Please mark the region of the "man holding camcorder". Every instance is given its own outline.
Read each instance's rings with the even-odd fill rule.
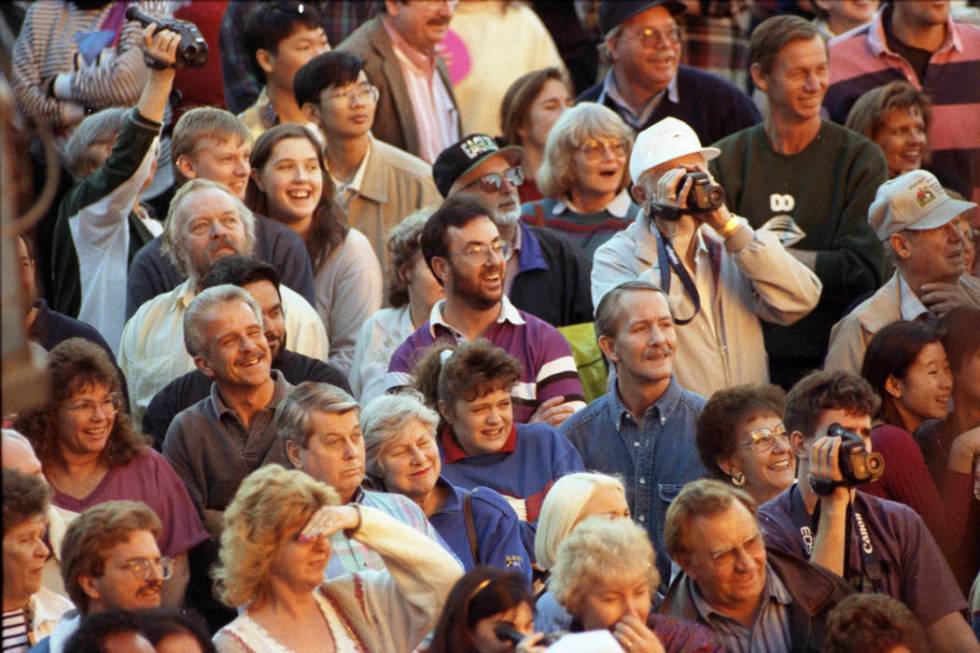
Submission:
[[[880,455],[870,452],[872,419],[881,401],[867,382],[855,374],[839,371],[813,372],[798,382],[787,396],[784,419],[798,462],[798,482],[759,508],[759,517],[769,546],[820,565],[849,581],[857,591],[887,594],[909,606],[925,629],[931,652],[978,651],[977,642],[959,611],[967,606],[949,566],[920,516],[907,506],[857,491],[856,487],[879,477],[885,467]]]
[[[707,173],[706,162],[720,155],[718,148],[702,147],[692,127],[674,118],[667,118],[639,133],[629,161],[633,197],[644,209],[635,222],[597,250],[593,263],[592,296],[595,306],[616,284],[637,279],[653,283],[668,294],[677,327],[676,375],[683,386],[706,397],[723,388],[746,383],[765,383],[769,377],[760,319],[788,326],[810,312],[820,299],[821,283],[813,272],[787,252],[774,233],[753,229],[746,221],[729,213],[722,190]]]

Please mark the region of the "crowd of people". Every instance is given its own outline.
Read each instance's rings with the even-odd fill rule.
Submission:
[[[13,154],[23,178],[2,180],[23,214],[50,169],[53,203],[33,226],[13,231],[21,304],[4,303],[4,328],[18,326],[48,390],[3,417],[3,652],[210,652],[541,653],[549,648],[596,653],[980,652],[980,33],[980,9],[963,0],[360,0],[283,1],[47,0],[3,6],[3,69],[17,102]]]

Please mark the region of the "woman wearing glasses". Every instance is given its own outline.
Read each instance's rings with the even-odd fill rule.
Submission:
[[[796,459],[782,420],[785,398],[784,390],[774,385],[743,385],[719,391],[713,394],[699,417],[697,431],[697,445],[702,462],[712,475],[720,480],[728,481],[749,493],[760,505],[789,487],[795,481]]]
[[[627,165],[634,136],[632,131],[614,111],[600,104],[584,102],[564,112],[555,123],[547,138],[543,160],[537,174],[537,184],[546,199],[521,207],[524,217],[529,223],[548,227],[564,234],[579,245],[588,257],[616,232],[626,228],[639,215],[639,207],[633,203],[627,191],[630,182]]]
[[[380,264],[369,241],[360,231],[348,227],[343,210],[335,203],[333,183],[324,166],[320,145],[305,127],[293,124],[283,124],[266,131],[257,141],[251,157],[252,174],[246,192],[245,204],[253,211],[285,224],[303,238],[314,270],[316,309],[327,330],[330,347],[329,361],[345,374],[349,372],[358,333],[364,321],[380,308],[382,299],[382,277]]]
[[[175,559],[173,576],[163,586],[163,601],[166,606],[179,607],[188,579],[187,550],[208,538],[184,485],[163,457],[149,446],[148,440],[136,429],[127,413],[121,411],[121,379],[108,356],[101,348],[87,340],[72,338],[62,342],[48,353],[47,378],[51,394],[44,406],[17,417],[15,428],[30,439],[53,491],[52,502],[61,509],[80,513],[92,506],[114,500],[143,501],[159,517],[162,527],[158,540],[160,551]]]

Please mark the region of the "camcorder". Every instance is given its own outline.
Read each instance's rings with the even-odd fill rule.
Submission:
[[[838,454],[838,466],[842,477],[840,481],[819,480],[811,478],[810,483],[814,491],[820,495],[829,495],[838,487],[854,487],[869,482],[875,482],[884,472],[884,461],[881,453],[869,452],[861,436],[845,428],[838,423],[834,423],[828,428],[827,435],[842,438]]]
[[[677,189],[683,187],[688,177],[693,182],[687,197],[687,207],[683,208],[654,201],[650,202],[651,210],[647,213],[651,219],[656,216],[669,221],[678,221],[682,215],[705,213],[719,209],[724,205],[726,197],[724,189],[721,185],[714,183],[707,173],[694,171],[688,173],[678,181]]]
[[[138,21],[144,28],[152,23],[157,25],[157,33],[161,30],[168,30],[177,34],[180,38],[176,53],[176,61],[175,66],[179,68],[184,67],[197,68],[204,67],[208,60],[208,45],[195,23],[169,18],[159,18],[151,16],[141,11],[136,6],[130,6],[125,13],[126,20]],[[159,62],[146,56],[148,66],[159,67]]]
[[[499,641],[504,642],[511,642],[518,645],[526,635],[509,624],[505,623],[497,623],[494,628],[494,633]],[[540,645],[545,646],[549,646],[557,641],[567,633],[563,631],[558,631],[545,634],[540,641]]]

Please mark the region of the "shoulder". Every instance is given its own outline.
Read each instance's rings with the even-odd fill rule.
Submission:
[[[343,40],[336,48],[338,50],[351,52],[363,56],[372,50],[372,44],[377,38],[382,37],[387,41],[388,39],[379,16],[375,16],[361,25]]]
[[[606,418],[608,414],[608,405],[611,400],[608,394],[595,399],[584,408],[576,412],[563,423],[560,428],[560,433],[571,439],[574,435],[597,420]]]
[[[602,86],[601,82],[594,85],[583,92],[577,97],[577,101],[581,102],[584,101],[596,101],[601,94]]]
[[[754,134],[764,129],[760,123],[743,129],[733,133],[723,138],[712,145],[722,151],[716,161],[720,162],[735,152],[744,149]]]
[[[761,520],[776,523],[780,523],[789,516],[790,510],[790,493],[792,490],[792,486],[758,507],[758,513]]]
[[[171,431],[175,431],[183,437],[184,430],[193,425],[196,429],[205,426],[205,427],[216,422],[216,416],[210,395],[210,394],[197,401],[178,413],[174,418],[168,431],[168,437]]]
[[[487,518],[492,518],[496,521],[518,521],[516,513],[504,497],[496,491],[487,487],[479,486],[472,489],[470,493],[474,515],[480,515]]]
[[[522,310],[517,309],[525,323],[519,327],[525,329],[530,340],[536,340],[544,342],[557,342],[559,340],[567,345],[567,342],[555,326],[544,320]]]
[[[531,424],[516,424],[518,440],[518,446],[526,451],[529,448],[543,450],[565,449],[570,446],[567,439],[554,427],[546,423],[535,423]]]
[[[688,620],[679,617],[651,612],[647,620],[647,626],[656,632],[667,651],[719,651],[723,650],[713,631],[706,627]]]
[[[682,63],[678,68],[678,84],[687,85],[697,88],[699,92],[732,97],[736,96],[742,99],[749,100],[748,96],[731,82],[717,75]]]
[[[176,310],[178,291],[183,286],[179,286],[173,290],[153,297],[142,304],[124,326],[122,342],[125,345],[127,338],[127,333],[131,334],[140,328],[144,323],[158,319],[165,314]]]
[[[703,409],[707,402],[705,397],[680,386],[678,387],[679,393],[678,402],[685,407],[695,410],[699,412]]]
[[[397,173],[401,173],[427,181],[431,181],[431,166],[420,158],[386,142],[374,139],[371,146],[373,148],[371,156],[378,156],[384,166],[394,168]]]
[[[368,260],[376,258],[373,248],[368,238],[362,232],[355,228],[350,228],[340,249],[346,251],[347,256],[354,257],[361,261],[363,257],[369,257]]]

